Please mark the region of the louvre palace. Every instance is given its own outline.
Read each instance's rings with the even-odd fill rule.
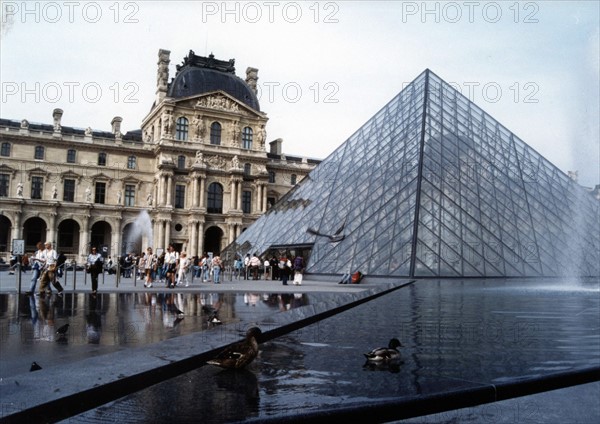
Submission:
[[[52,241],[57,250],[78,261],[88,254],[90,245],[101,246],[105,254],[117,256],[127,252],[139,252],[149,246],[161,249],[171,242],[177,250],[186,250],[189,255],[200,255],[204,252],[219,252],[301,180],[319,161],[303,157],[287,156],[282,152],[282,139],[267,140],[266,131],[268,116],[260,108],[257,92],[258,69],[249,67],[244,80],[235,75],[235,60],[226,61],[195,55],[192,50],[176,68],[176,75],[169,81],[170,51],[160,49],[158,55],[156,97],[139,130],[121,133],[122,117],[114,117],[107,131],[64,125],[69,111],[58,109],[49,112],[49,123],[29,123],[26,117],[1,118],[0,124],[0,251],[3,257],[8,256],[14,239],[24,239],[26,252],[34,252],[37,241]]]

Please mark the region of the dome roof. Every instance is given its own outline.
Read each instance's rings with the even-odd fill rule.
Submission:
[[[189,56],[185,58],[183,65],[177,67],[177,72],[175,77],[169,85],[167,97],[178,98],[189,97],[219,90],[221,90],[255,110],[260,111],[258,99],[252,88],[243,80],[235,75],[234,60],[228,62],[215,60],[211,54],[208,58],[193,55],[192,51]]]

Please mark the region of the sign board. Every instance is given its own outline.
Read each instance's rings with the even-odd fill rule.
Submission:
[[[22,239],[13,239],[12,246],[12,254],[15,255],[24,255],[25,253],[25,241]]]

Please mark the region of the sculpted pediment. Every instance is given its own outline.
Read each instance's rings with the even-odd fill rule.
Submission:
[[[251,117],[264,117],[264,114],[261,113],[254,110],[242,102],[222,91],[216,91],[204,94],[193,99],[183,100],[185,106],[196,109],[200,112],[211,110],[230,112]]]

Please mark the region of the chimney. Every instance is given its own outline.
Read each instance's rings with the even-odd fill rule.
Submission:
[[[279,138],[275,140],[270,142],[270,153],[273,154],[281,155],[282,153],[282,147],[283,139]]]
[[[157,66],[158,64],[157,75],[156,104],[157,105],[163,100],[167,93],[168,86],[169,72],[168,68],[170,61],[170,51],[162,49],[159,49],[158,55],[158,59]]]
[[[259,94],[257,92],[257,85],[258,75],[257,77],[258,70],[257,68],[249,67],[248,67],[246,71],[246,82],[254,92],[255,94]]]

